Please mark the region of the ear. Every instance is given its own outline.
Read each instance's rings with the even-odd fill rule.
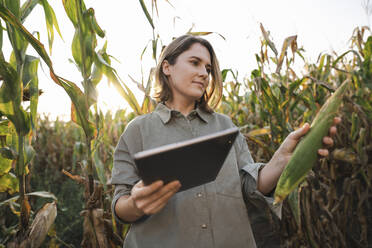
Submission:
[[[167,60],[164,60],[162,63],[162,70],[165,75],[168,76],[170,75],[170,66],[171,66]]]

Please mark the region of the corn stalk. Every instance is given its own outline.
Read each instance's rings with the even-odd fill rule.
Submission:
[[[86,211],[82,212],[85,217],[84,226],[84,237],[82,243],[83,246],[96,247],[107,247],[108,243],[103,224],[103,199],[101,191],[106,187],[106,181],[102,161],[97,150],[101,142],[103,124],[100,120],[100,115],[96,105],[97,97],[96,87],[104,74],[118,91],[121,96],[125,99],[136,113],[140,114],[141,110],[132,92],[119,77],[116,71],[111,65],[111,61],[109,56],[106,51],[107,47],[107,41],[100,50],[96,51],[97,36],[103,38],[105,34],[98,24],[92,8],[86,9],[84,1],[78,0],[63,0],[63,4],[66,12],[75,29],[75,34],[72,43],[72,53],[75,64],[81,73],[83,78],[82,85],[85,92],[81,92],[75,87],[67,92],[70,96],[79,92],[78,101],[72,101],[71,116],[72,120],[83,127],[86,137],[87,158],[86,175],[86,200]],[[96,170],[101,184],[94,183],[94,169]],[[92,106],[95,110],[95,119],[91,119],[92,114],[90,109]]]
[[[6,32],[13,50],[9,62],[5,60],[2,50],[0,53],[0,75],[3,82],[0,89],[0,117],[6,117],[2,121],[3,129],[0,135],[3,139],[1,146],[2,168],[0,175],[2,183],[1,191],[7,191],[11,193],[19,191],[18,201],[20,205],[20,219],[17,236],[14,245],[16,246],[32,242],[33,238],[27,236],[31,211],[31,207],[28,199],[25,178],[28,171],[28,165],[31,161],[35,153],[30,144],[32,134],[31,130],[35,131],[38,97],[39,93],[38,86],[38,78],[37,74],[39,59],[26,54],[26,51],[29,43],[22,35],[20,31],[9,22],[9,17],[19,22],[23,22],[37,4],[41,4],[46,14],[47,31],[52,34],[54,26],[58,31],[58,25],[55,19],[54,12],[46,0],[34,1],[27,1],[20,7],[20,0],[2,0],[0,3],[0,17],[6,22]],[[30,101],[29,111],[23,110],[22,101]],[[16,165],[15,171],[16,177],[12,173],[10,165],[13,159]],[[49,40],[50,50],[53,42],[53,34]],[[3,38],[3,28],[1,28],[1,44],[2,46]],[[14,183],[18,181],[18,186]]]

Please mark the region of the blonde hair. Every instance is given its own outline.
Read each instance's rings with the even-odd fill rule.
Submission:
[[[168,78],[164,73],[162,69],[163,62],[167,60],[170,65],[174,65],[179,55],[189,49],[193,44],[198,43],[204,46],[209,52],[211,60],[211,77],[207,88],[201,99],[197,102],[199,107],[203,110],[211,113],[217,106],[221,100],[222,94],[222,77],[218,61],[212,46],[208,41],[200,37],[189,35],[183,35],[172,41],[161,53],[158,64],[155,71],[155,93],[154,98],[159,102],[171,101],[173,97]]]

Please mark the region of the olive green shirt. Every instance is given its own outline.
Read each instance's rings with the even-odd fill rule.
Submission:
[[[242,170],[249,174],[253,184],[252,192],[262,196],[257,190],[256,180],[260,169],[264,164],[254,163],[243,135],[239,134],[215,181],[175,194],[159,213],[144,217],[132,224],[124,242],[124,247],[131,248],[143,247],[160,248],[175,247],[179,248],[202,247],[231,248],[252,247],[256,246],[245,204],[242,196],[241,175]],[[230,118],[222,114],[205,112],[198,108],[194,110],[186,117],[177,111],[168,108],[160,102],[153,113],[137,117],[128,124],[117,145],[114,155],[114,166],[112,172],[111,184],[116,186],[112,205],[113,213],[117,219],[114,209],[117,200],[122,196],[130,194],[131,187],[140,180],[132,157],[135,153],[160,146],[189,139],[223,130],[234,126]],[[273,198],[266,198],[271,204]]]

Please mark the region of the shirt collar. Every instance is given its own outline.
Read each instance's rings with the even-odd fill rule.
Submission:
[[[155,109],[154,112],[159,115],[160,119],[162,120],[163,124],[166,124],[171,120],[172,116],[172,112],[177,112],[179,111],[172,110],[167,107],[164,103],[158,103],[158,104]],[[189,115],[193,114],[193,112],[203,121],[207,124],[210,117],[210,114],[197,107],[195,111],[194,109]]]

